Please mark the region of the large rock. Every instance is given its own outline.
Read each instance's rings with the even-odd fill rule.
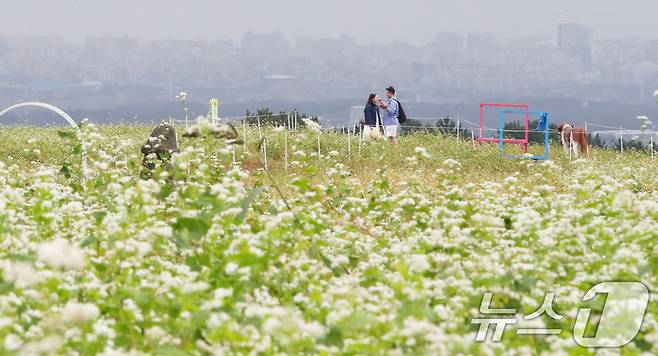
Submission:
[[[178,137],[174,126],[164,122],[154,128],[147,141],[141,148],[141,152],[144,154],[143,165],[152,171],[156,166],[154,162],[147,157],[154,153],[160,161],[168,161],[172,154],[179,151],[178,146]]]
[[[179,152],[178,145],[178,140],[176,131],[173,125],[166,123],[162,123],[156,126],[150,135],[146,144],[142,146],[141,151],[145,156],[154,153],[160,158],[166,153],[170,155],[175,152]]]

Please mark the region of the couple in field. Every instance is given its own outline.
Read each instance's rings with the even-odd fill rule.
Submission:
[[[380,127],[383,127],[384,136],[390,140],[393,144],[397,144],[397,135],[400,124],[401,105],[395,94],[396,92],[394,87],[391,86],[386,89],[386,99],[382,100],[375,94],[370,94],[369,98],[364,110],[365,119],[365,123],[363,131],[363,136],[367,138],[379,136],[381,135]]]

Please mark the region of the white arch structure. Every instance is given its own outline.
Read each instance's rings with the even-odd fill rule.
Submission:
[[[61,109],[53,105],[41,102],[23,102],[25,103],[20,103],[12,106],[0,112],[0,116],[2,116],[8,112],[17,108],[26,107],[38,107],[50,110],[56,113],[67,121],[74,128],[79,130],[78,126],[72,118],[65,112]]]
[[[74,128],[80,133],[80,128],[70,116],[65,112],[61,109],[53,105],[47,103],[39,102],[23,102],[25,103],[20,103],[7,108],[0,112],[0,117],[8,112],[18,108],[25,107],[37,107],[46,109],[56,113],[57,114],[68,122],[68,124]],[[84,144],[82,144],[82,167],[83,173],[82,177],[83,187],[84,189],[85,179],[84,173],[87,169],[87,165],[86,150]]]

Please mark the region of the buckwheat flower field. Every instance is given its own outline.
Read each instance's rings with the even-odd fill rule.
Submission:
[[[645,153],[591,150],[590,158],[571,162],[554,146],[551,162],[501,159],[495,147],[479,146],[450,137],[420,134],[402,137],[399,146],[369,141],[360,148],[355,137],[348,147],[347,136],[306,131],[288,134],[274,129],[265,130],[268,172],[257,133],[248,133],[245,146],[211,138],[181,140],[181,152],[149,174],[143,172],[140,146],[146,142],[151,126],[92,126],[84,126],[80,144],[73,131],[44,128],[16,127],[0,129],[0,354],[125,354],[303,354],[572,355],[606,353],[649,356],[658,353],[658,304],[651,298],[639,335],[621,349],[586,349],[574,342],[573,327],[579,307],[588,306],[600,315],[603,303],[586,304],[582,297],[595,284],[607,281],[638,281],[654,292],[658,284],[658,162]],[[562,329],[556,335],[516,335],[521,325],[509,325],[500,342],[475,341],[485,292],[493,292],[492,308],[513,308],[519,319],[538,310],[547,292],[554,292],[553,310],[563,318],[542,317],[532,321],[533,327]],[[86,170],[81,167],[83,149],[87,160]]]

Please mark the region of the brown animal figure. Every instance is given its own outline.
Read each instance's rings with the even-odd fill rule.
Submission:
[[[185,132],[183,136],[190,138],[198,138],[206,136],[213,136],[220,139],[226,139],[228,144],[240,144],[243,142],[238,139],[238,132],[232,124],[228,123],[223,125],[215,125],[211,124],[201,125],[201,124],[189,127]]]
[[[584,128],[576,127],[567,123],[562,123],[558,128],[558,132],[561,136],[561,140],[565,154],[569,155],[571,151],[577,160],[579,156],[579,152],[589,156],[588,136],[587,132]]]

